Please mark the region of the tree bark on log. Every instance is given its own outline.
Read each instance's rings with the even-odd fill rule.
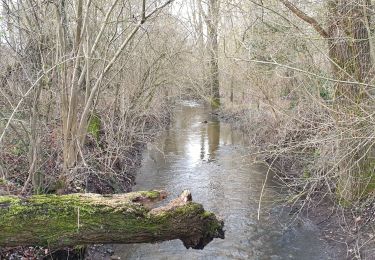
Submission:
[[[178,197],[165,206],[155,207],[157,203],[166,198],[166,191],[148,191],[114,195],[81,194],[61,195],[38,195],[26,198],[11,196],[0,196],[0,247],[25,246],[46,246],[52,248],[59,248],[78,245],[116,243],[122,244],[135,243],[151,243],[170,240],[179,239],[183,242],[186,248],[202,249],[215,238],[224,238],[223,221],[219,220],[213,213],[205,211],[202,205],[192,202],[190,191],[185,191]]]

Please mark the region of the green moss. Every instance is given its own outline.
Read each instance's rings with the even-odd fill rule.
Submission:
[[[333,97],[331,90],[327,87],[323,86],[321,87],[320,87],[319,91],[320,97],[324,99],[325,100],[331,100]]]
[[[192,213],[196,214],[197,213],[203,213],[204,211],[203,206],[199,204],[192,202],[189,203],[182,207],[180,207],[173,211],[173,214],[184,216],[182,215],[188,215]]]
[[[97,115],[92,115],[89,121],[88,128],[88,133],[90,133],[98,142],[99,140],[99,136],[100,132],[101,122],[100,117]]]
[[[103,197],[98,195],[86,194],[76,194],[60,196],[56,195],[36,195],[29,198],[20,198],[9,196],[0,198],[0,228],[2,236],[0,236],[0,244],[5,243],[5,238],[17,237],[18,241],[24,239],[25,244],[29,243],[54,247],[69,246],[77,244],[75,237],[78,231],[83,237],[87,234],[95,235],[101,232],[109,232],[130,240],[137,233],[154,235],[170,233],[173,228],[172,222],[186,219],[199,218],[205,220],[208,224],[204,234],[217,234],[221,224],[215,223],[215,214],[204,211],[202,205],[190,202],[186,205],[157,213],[150,212],[150,210],[140,204],[131,202],[133,198],[141,196],[153,199],[160,197],[160,192],[156,191],[138,192],[125,195]]]
[[[208,211],[204,211],[202,214],[202,217],[205,218],[209,218],[214,216],[214,214],[213,213]]]
[[[69,237],[79,230],[84,231],[92,228],[108,230],[114,231],[119,230],[130,233],[141,229],[151,229],[155,228],[155,224],[139,221],[139,217],[144,215],[148,210],[138,205],[136,207],[123,202],[123,206],[116,205],[116,211],[113,211],[113,205],[108,204],[103,206],[103,202],[93,203],[91,199],[86,199],[78,195],[68,195],[64,196],[50,195],[38,195],[28,199],[22,200],[11,197],[1,197],[0,203],[5,203],[10,204],[8,208],[0,209],[1,217],[7,221],[0,221],[0,229],[5,237],[10,237],[21,231],[29,230],[39,237],[40,245],[59,244],[70,244]],[[109,211],[111,214],[111,220],[107,219]]]
[[[134,192],[130,193],[128,197],[126,198],[128,202],[133,202],[139,198],[142,198],[151,200],[151,201],[159,199],[163,196],[162,195],[160,191],[141,191],[139,192]],[[111,196],[110,197],[111,199]],[[141,200],[140,201],[141,203]]]
[[[302,179],[309,179],[311,177],[311,173],[306,169],[304,169],[302,177],[304,178]]]
[[[213,237],[218,237],[218,231],[219,233],[221,229],[222,231],[222,224],[220,222],[214,221],[208,222],[209,224],[207,226],[206,232],[206,236]]]
[[[217,221],[216,217],[212,212],[204,211],[201,215],[204,220],[208,220],[205,222],[209,224],[206,225],[205,236],[210,238],[215,237],[219,237],[224,238],[223,225],[225,224],[221,221]]]
[[[352,178],[350,187],[346,187],[346,181],[344,178],[341,180],[342,184],[339,183],[336,193],[338,200],[339,204],[345,207],[351,207],[355,202],[367,197],[367,196],[375,191],[375,160],[367,158],[360,163],[361,167],[361,171],[356,174],[352,173],[351,179]]]
[[[211,101],[211,107],[214,109],[218,109],[221,105],[220,99],[218,98],[213,98]]]
[[[181,207],[179,207],[172,211],[161,211],[161,212],[156,214],[157,217],[161,220],[169,219],[174,217],[175,216],[190,216],[188,215],[192,213],[196,214],[197,212],[199,213],[203,213],[204,211],[202,205],[195,203],[191,202]]]
[[[0,197],[0,204],[10,204],[7,209],[0,207],[0,216],[7,221],[0,221],[0,229],[5,237],[10,237],[20,231],[31,230],[38,235],[42,245],[55,244],[70,244],[69,237],[78,230],[82,231],[89,230],[93,228],[106,230],[117,231],[131,234],[135,232],[143,230],[155,232],[160,228],[160,221],[162,222],[163,218],[152,219],[144,217],[144,221],[139,220],[147,214],[149,210],[139,205],[133,205],[125,201],[115,205],[108,204],[104,201],[98,199],[98,203],[93,202],[93,198],[87,198],[77,195],[67,195],[63,196],[51,195],[37,195],[28,199],[22,200],[12,197]],[[143,194],[154,198],[160,194],[157,192],[148,192]],[[107,220],[109,212],[111,217]],[[116,207],[116,211],[112,210]]]
[[[362,196],[360,197],[365,197],[369,195],[371,193],[375,191],[375,176],[373,171],[368,171],[370,172],[366,172],[363,177],[362,177],[360,182],[363,183],[363,189]]]
[[[314,152],[314,156],[315,158],[319,158],[321,156],[321,152],[320,149],[315,149]]]
[[[144,191],[140,193],[141,195],[150,199],[156,199],[160,198],[160,192],[158,191]]]
[[[8,196],[0,196],[0,204],[18,203],[21,200],[17,198],[18,197]]]
[[[374,176],[371,176],[371,178],[369,182],[366,186],[365,190],[364,191],[365,195],[367,195],[375,191],[375,180]]]

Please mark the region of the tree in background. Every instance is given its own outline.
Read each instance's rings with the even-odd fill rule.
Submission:
[[[160,106],[164,103],[165,95],[159,96],[174,79],[168,77],[170,71],[164,68],[173,66],[171,60],[181,51],[174,48],[180,44],[180,34],[173,38],[174,42],[167,42],[162,39],[152,42],[147,42],[164,22],[169,19],[167,15],[162,19],[146,23],[149,18],[162,17],[163,11],[174,0],[164,1],[158,4],[138,1],[64,0],[46,3],[42,1],[13,1],[3,0],[2,11],[7,22],[1,24],[7,33],[2,37],[1,50],[4,54],[4,67],[1,71],[1,100],[5,105],[0,111],[7,120],[0,134],[0,145],[12,147],[14,133],[9,130],[19,128],[19,140],[23,141],[22,148],[15,156],[23,155],[24,150],[28,152],[28,177],[20,176],[18,182],[22,184],[25,192],[32,186],[37,193],[41,185],[52,181],[45,168],[50,165],[54,174],[59,173],[59,184],[63,189],[73,180],[78,178],[77,169],[85,169],[89,172],[98,167],[103,171],[116,172],[124,170],[125,164],[120,162],[119,156],[127,149],[118,150],[113,143],[126,147],[131,139],[128,135],[133,135],[131,128],[145,120],[147,112],[156,99],[163,98],[163,102],[157,102]],[[99,162],[91,163],[93,154],[87,154],[87,136],[94,137],[100,155]],[[133,78],[127,77],[133,71],[132,66],[139,69]],[[122,113],[103,116],[112,109]],[[1,152],[14,156],[9,149],[5,148]],[[4,167],[9,167],[10,161],[3,161]],[[157,50],[152,49],[152,44],[158,45]],[[61,157],[61,167],[56,165]],[[106,140],[99,140],[99,133]],[[175,33],[172,29],[168,27],[169,33]],[[2,160],[6,160],[8,156],[2,155]],[[169,49],[162,44],[171,44]],[[126,132],[121,124],[127,125]],[[102,129],[107,128],[104,135]],[[132,102],[143,103],[136,105]],[[109,123],[109,119],[116,123]],[[131,116],[133,112],[137,117]]]
[[[219,35],[218,35],[220,16],[220,0],[209,0],[207,3],[207,12],[205,11],[201,0],[198,2],[200,14],[204,17],[205,24],[207,29],[207,41],[206,45],[208,54],[209,54],[208,61],[208,67],[209,65],[207,82],[206,83],[208,87],[210,100],[212,107],[216,108],[220,106],[220,90],[219,67]]]
[[[369,123],[359,119],[372,114],[367,105],[371,105],[373,91],[370,87],[373,77],[373,66],[370,40],[370,29],[371,25],[370,14],[372,12],[370,0],[351,0],[347,1],[337,0],[331,0],[327,1],[328,10],[327,15],[328,28],[324,29],[322,25],[313,18],[309,16],[288,0],[280,0],[285,6],[301,19],[308,23],[323,37],[327,39],[328,49],[328,56],[331,62],[334,75],[337,81],[335,82],[334,101],[335,106],[334,117],[336,121],[338,135],[341,136],[338,149],[340,161],[338,165],[339,172],[338,191],[340,197],[345,200],[352,201],[360,197],[366,187],[367,178],[372,178],[374,171],[370,156],[373,144],[364,137]],[[352,125],[351,129],[346,128],[348,124]]]

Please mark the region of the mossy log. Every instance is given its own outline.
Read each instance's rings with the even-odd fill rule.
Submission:
[[[166,198],[166,193],[162,191],[150,191],[146,192],[138,192],[116,195],[79,194],[63,195],[38,195],[25,198],[9,196],[0,196],[0,247],[25,246],[44,246],[52,248],[59,248],[78,245],[116,243],[122,244],[137,243],[151,243],[176,239],[180,239],[187,248],[201,249],[215,238],[224,238],[223,223],[213,213],[205,211],[202,205],[192,202],[190,191],[184,191],[181,196],[171,202],[166,206],[154,207],[158,202]]]

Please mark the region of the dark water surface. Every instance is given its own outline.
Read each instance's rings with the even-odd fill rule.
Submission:
[[[247,146],[245,137],[241,132],[233,130],[230,125],[220,122],[210,115],[210,110],[199,103],[184,101],[177,108],[174,122],[169,129],[153,144],[148,145],[140,171],[137,176],[135,190],[163,189],[169,192],[171,199],[179,195],[183,190],[188,189],[192,192],[194,201],[202,203],[206,209],[214,212],[225,220],[226,237],[224,240],[218,239],[214,240],[203,250],[186,250],[181,241],[171,241],[158,244],[116,245],[114,248],[115,254],[123,259],[292,259],[305,260],[314,259],[318,260],[329,259],[328,246],[319,237],[319,232],[316,227],[309,222],[299,220],[298,223],[290,224],[285,214],[281,214],[275,202],[277,198],[276,189],[272,188],[272,182],[268,183],[264,198],[263,209],[260,221],[256,220],[259,196],[267,170],[265,166],[254,164]]]

